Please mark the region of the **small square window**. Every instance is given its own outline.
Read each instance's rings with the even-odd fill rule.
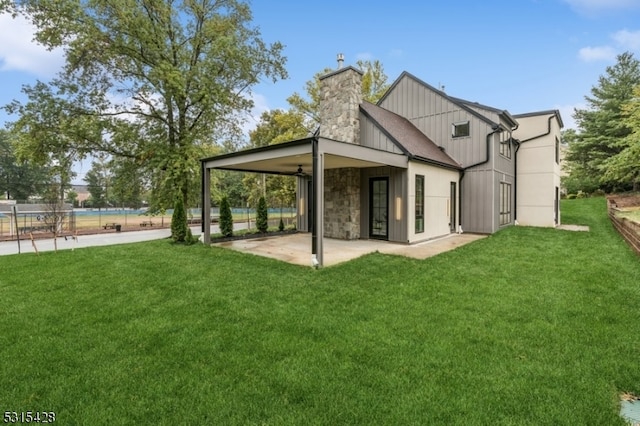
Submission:
[[[466,137],[470,135],[470,125],[469,121],[464,122],[452,123],[452,137],[455,138],[462,137]]]

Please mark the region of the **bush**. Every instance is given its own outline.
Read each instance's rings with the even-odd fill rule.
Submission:
[[[284,231],[285,227],[284,223],[282,218],[281,218],[279,223],[278,230],[280,231]]]
[[[577,198],[576,194],[568,194],[566,197],[566,199],[572,200],[570,199],[575,199]]]
[[[588,196],[582,191],[578,191],[577,196],[576,194],[576,198],[581,199],[585,198]]]
[[[174,209],[171,222],[171,235],[172,239],[176,242],[184,242],[187,235],[187,231],[188,229],[186,215],[184,204],[181,196],[177,196],[175,202]]]
[[[266,201],[264,197],[260,197],[258,204],[257,211],[256,226],[259,231],[263,233],[267,231],[268,227],[268,214]]]
[[[598,189],[592,193],[591,196],[596,197],[601,197],[606,195],[605,191],[601,189]]]
[[[185,244],[190,245],[192,245],[198,242],[198,238],[193,235],[191,230],[188,226],[187,229],[187,233],[185,239]]]
[[[233,236],[233,219],[231,210],[230,205],[226,196],[222,198],[220,205],[220,216],[219,221],[221,234],[225,237],[229,237]]]

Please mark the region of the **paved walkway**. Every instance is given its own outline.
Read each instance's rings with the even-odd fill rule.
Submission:
[[[57,239],[58,250],[65,250],[88,247],[132,243],[169,238],[172,231],[168,228],[150,230],[119,232],[106,233],[87,235],[79,235],[77,241],[70,237]],[[14,240],[12,241],[0,242],[0,255],[18,254],[18,243]],[[54,243],[53,239],[42,239],[34,241],[39,252],[54,251]],[[20,253],[35,253],[30,239],[20,241]],[[194,235],[201,235],[200,227],[190,227]],[[217,227],[212,225],[212,232],[218,232]]]
[[[341,263],[361,256],[368,253],[377,252],[400,255],[419,259],[423,259],[461,246],[485,237],[484,235],[470,234],[452,234],[444,237],[413,245],[401,244],[375,240],[354,240],[348,241],[328,238],[324,238],[324,265],[329,266]],[[311,266],[311,233],[299,233],[292,235],[232,241],[213,244],[217,246],[276,259],[295,264],[306,266]]]

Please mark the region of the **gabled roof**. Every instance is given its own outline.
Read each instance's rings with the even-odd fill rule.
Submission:
[[[475,107],[489,111],[497,114],[507,121],[514,127],[518,125],[517,121],[514,116],[510,114],[507,110],[503,110],[476,102],[469,101],[461,98],[453,97],[448,98],[471,107]]]
[[[448,155],[443,150],[405,118],[381,107],[368,102],[363,102],[360,106],[360,110],[368,118],[408,156],[418,160],[450,168],[460,169],[463,167]]]
[[[555,109],[557,110],[547,110],[527,113],[519,114],[514,115],[515,118],[522,118],[539,116],[548,115],[555,115],[561,128],[565,127],[564,126],[559,110]]]
[[[432,86],[408,72],[404,70],[399,77],[394,82],[385,93],[382,98],[378,101],[377,105],[380,105],[404,77],[408,77],[429,90],[434,92],[456,105],[465,111],[495,128],[497,128],[499,124],[473,109],[468,105],[475,105],[478,107],[489,110],[503,116],[506,120],[511,122],[515,127],[518,123],[509,112],[505,110],[501,110],[447,95],[446,93]]]

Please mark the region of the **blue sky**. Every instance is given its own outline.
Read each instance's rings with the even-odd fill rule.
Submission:
[[[404,70],[435,86],[444,85],[448,94],[507,110],[513,114],[552,109],[560,109],[566,128],[575,126],[571,115],[574,107],[584,107],[584,97],[620,52],[631,51],[640,59],[640,0],[424,0],[365,1],[325,0],[318,2],[253,0],[254,25],[259,26],[266,42],[280,41],[284,44],[289,79],[274,83],[266,81],[253,88],[251,95],[256,105],[251,117],[258,117],[263,110],[287,107],[286,98],[296,91],[304,94],[304,83],[324,67],[336,67],[336,53],[344,53],[346,66],[360,59],[380,60],[391,83]],[[27,23],[0,14],[0,106],[14,99],[24,100],[19,90],[23,84],[33,84],[38,78],[45,81],[56,73],[63,61],[61,51],[48,52],[31,42],[32,30]],[[0,110],[0,126],[13,119]],[[251,118],[248,127],[255,125],[257,119]]]

